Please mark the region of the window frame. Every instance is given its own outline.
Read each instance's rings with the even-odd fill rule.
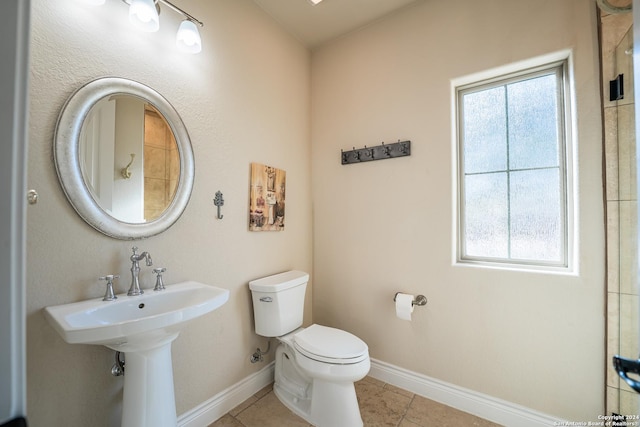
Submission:
[[[573,273],[575,265],[574,256],[574,205],[575,197],[573,193],[573,155],[574,151],[572,110],[571,59],[570,53],[565,52],[548,57],[534,59],[465,77],[452,81],[453,110],[454,180],[455,225],[454,230],[454,264],[507,268],[539,270],[554,272]],[[562,261],[550,261],[478,256],[466,254],[465,222],[465,191],[464,124],[463,95],[497,87],[503,87],[512,83],[555,73],[558,84],[557,88],[558,116],[557,127],[559,142],[559,158],[562,248]],[[512,170],[508,164],[505,171],[508,173]]]

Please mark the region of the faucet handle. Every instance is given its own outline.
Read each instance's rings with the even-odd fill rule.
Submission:
[[[160,291],[165,289],[165,286],[164,286],[162,274],[166,271],[166,268],[162,267],[158,268],[154,268],[153,271],[157,276],[156,281],[155,288],[154,286],[154,291]]]
[[[107,288],[105,294],[103,298],[103,301],[112,301],[116,299],[117,299],[117,297],[114,293],[113,286],[113,280],[118,278],[121,276],[117,275],[105,275],[107,276],[99,277],[99,280],[106,280],[107,282]]]

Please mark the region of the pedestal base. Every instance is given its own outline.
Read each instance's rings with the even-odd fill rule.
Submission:
[[[125,352],[125,366],[122,419],[121,427],[176,427],[177,423],[172,367],[171,350],[171,344],[171,340],[151,349]]]

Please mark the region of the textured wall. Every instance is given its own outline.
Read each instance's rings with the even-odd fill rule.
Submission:
[[[169,284],[190,279],[230,289],[230,301],[219,310],[191,323],[174,343],[173,351],[177,414],[187,411],[264,366],[250,364],[249,357],[257,346],[264,348],[266,341],[253,334],[253,316],[247,281],[292,268],[312,271],[309,134],[309,53],[249,0],[175,2],[205,22],[202,53],[194,56],[177,52],[174,39],[180,16],[164,7],[158,34],[138,33],[128,22],[126,5],[118,0],[110,0],[98,9],[79,2],[34,0],[31,47],[30,127],[28,186],[40,192],[39,204],[29,207],[27,252],[28,406],[30,426],[119,426],[122,379],[109,375],[114,352],[99,346],[67,345],[44,319],[42,307],[101,296],[105,290],[96,277],[111,273],[123,276],[116,285],[120,293],[128,289],[129,255],[133,244],[151,253],[157,266],[166,266],[165,281]],[[174,226],[161,235],[133,243],[111,239],[93,230],[76,215],[58,183],[52,156],[52,140],[58,113],[69,95],[87,81],[103,76],[125,77],[145,83],[165,96],[179,112],[191,136],[196,168],[193,193],[186,211]],[[287,170],[287,228],[284,232],[256,233],[248,232],[249,163],[260,162]],[[215,219],[214,195],[218,189],[224,192],[223,220]],[[144,266],[141,279],[145,287],[153,286],[153,273]],[[307,322],[311,320],[310,288],[306,313]]]
[[[576,420],[594,419],[604,411],[604,228],[602,184],[602,142],[596,2],[541,0],[454,0],[423,2],[317,50],[312,54],[312,157],[314,221],[314,321],[350,330],[368,342],[373,358],[550,414]],[[578,275],[453,266],[454,204],[451,80],[517,61],[566,49],[573,49],[573,86],[575,90],[577,231]],[[399,140],[412,140],[411,157],[345,166],[340,165],[340,151]],[[415,309],[411,323],[396,319],[392,299],[396,291],[425,294],[429,305]]]

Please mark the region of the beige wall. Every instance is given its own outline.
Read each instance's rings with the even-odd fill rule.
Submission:
[[[604,231],[602,183],[602,142],[596,3],[582,0],[424,1],[312,53],[312,170],[314,217],[314,321],[350,330],[368,342],[372,357],[401,367],[559,417],[575,420],[594,419],[604,411],[604,256]],[[577,120],[577,176],[579,276],[452,266],[453,216],[451,79],[563,49],[573,49]],[[340,150],[400,140],[412,140],[411,157],[345,166],[340,165]],[[429,305],[415,309],[412,323],[395,318],[393,299],[395,291],[425,294]]]
[[[110,376],[113,352],[100,346],[67,345],[45,321],[42,307],[101,296],[105,290],[96,277],[111,273],[123,276],[115,285],[121,293],[129,287],[129,254],[134,244],[152,254],[155,266],[166,266],[165,281],[169,284],[190,279],[230,289],[230,302],[215,312],[191,323],[173,345],[173,360],[178,414],[186,412],[266,365],[251,365],[249,358],[257,346],[264,348],[267,342],[253,334],[252,311],[247,281],[288,269],[312,270],[309,138],[309,53],[249,0],[178,2],[203,21],[203,52],[196,56],[176,52],[174,38],[180,17],[164,7],[159,33],[145,34],[130,28],[125,3],[111,0],[98,9],[77,1],[32,1],[31,67],[28,186],[40,192],[39,204],[29,207],[27,253],[28,415],[32,426],[118,426],[123,379]],[[100,76],[120,76],[143,82],[163,94],[180,114],[191,136],[196,162],[194,190],[185,213],[173,227],[159,236],[136,242],[116,241],[93,230],[76,215],[59,186],[52,158],[52,140],[57,117],[66,98],[84,83]],[[248,233],[249,163],[258,161],[287,171],[287,229],[283,232]],[[224,192],[223,220],[217,220],[213,199],[217,190]],[[153,273],[144,266],[141,278],[145,288],[153,286]],[[310,289],[305,320],[311,321]]]

